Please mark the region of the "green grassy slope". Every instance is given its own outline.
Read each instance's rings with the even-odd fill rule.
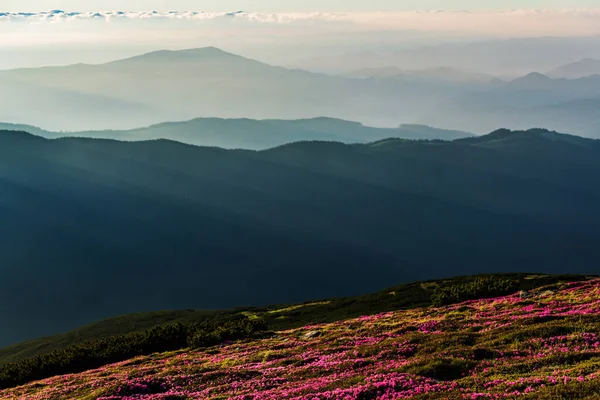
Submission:
[[[236,309],[211,311],[197,310],[182,310],[139,313],[108,319],[59,335],[28,341],[0,349],[0,364],[15,362],[85,342],[136,332],[142,332],[156,326],[178,322],[189,324],[208,319],[239,315],[262,318],[268,323],[270,329],[277,330],[289,329],[317,323],[328,323],[355,317],[402,309],[428,306],[432,304],[432,295],[445,289],[472,282],[479,276],[469,276],[443,280],[436,280],[399,285],[375,293],[352,297],[325,299],[290,305],[274,305],[267,307],[251,307]],[[508,291],[527,290],[559,282],[586,280],[588,277],[581,275],[504,274],[500,275],[486,275],[515,281],[515,287]]]
[[[600,327],[597,316],[600,311],[600,280],[580,277],[531,275],[480,276],[417,284],[435,300],[441,292],[459,296],[452,299],[456,304],[431,307],[410,307],[400,310],[377,313],[367,309],[360,317],[269,332],[256,333],[226,340],[134,355],[96,369],[89,367],[67,375],[41,376],[19,387],[5,386],[0,392],[0,400],[35,400],[54,399],[85,400],[183,400],[198,399],[329,400],[333,399],[364,400],[409,398],[421,400],[497,399],[592,400],[600,397]],[[263,315],[286,313],[304,308],[298,305],[261,311]],[[404,297],[402,291],[391,290],[373,297]],[[511,293],[491,290],[501,288],[503,283],[511,282]],[[531,289],[514,292],[518,288]]]

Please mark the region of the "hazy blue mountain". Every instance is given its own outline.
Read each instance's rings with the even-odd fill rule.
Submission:
[[[473,89],[471,85],[454,83],[441,85],[438,80],[431,79],[380,81],[331,76],[276,67],[212,48],[203,48],[183,51],[159,51],[127,59],[100,65],[76,65],[60,67],[0,71],[0,83],[8,82],[0,93],[0,120],[37,126],[52,130],[131,129],[167,121],[187,120],[199,117],[268,119],[307,119],[323,116],[359,121],[368,125],[395,126],[404,122],[414,122],[414,117],[446,100]]]
[[[416,142],[393,138],[355,146],[332,142],[299,142],[260,152],[197,147],[166,140],[134,142],[74,138],[49,140],[21,132],[0,132],[0,320],[12,329],[0,331],[0,345],[62,331],[106,317],[140,311],[195,308],[205,309],[244,305],[301,301],[305,299],[355,294],[402,282],[426,278],[498,271],[597,272],[600,213],[597,205],[600,200],[600,142],[541,130],[518,132],[500,130],[486,136],[447,141]]]
[[[576,79],[594,75],[600,74],[600,60],[592,59],[587,58],[573,63],[567,64],[552,70],[547,74],[550,76],[556,78]]]
[[[423,80],[444,83],[481,84],[500,84],[502,81],[490,75],[467,71],[455,68],[445,67],[440,67],[417,70],[404,70],[397,67],[383,67],[381,68],[365,68],[343,74],[343,76],[362,79],[375,78],[392,78],[400,80]]]
[[[4,116],[14,112],[17,117],[3,119],[10,122],[24,122],[52,129],[80,130],[94,128],[131,128],[171,120],[185,120],[201,116],[231,118],[243,117],[258,118],[309,118],[321,115],[350,116],[359,112],[359,107],[368,113],[381,106],[385,109],[384,100],[390,101],[393,94],[378,96],[372,105],[356,99],[357,93],[370,90],[360,81],[353,85],[344,79],[275,67],[228,53],[214,48],[203,48],[184,51],[160,51],[102,65],[78,65],[63,67],[17,70],[0,72],[0,77],[14,82],[16,92],[21,83],[53,93],[56,105],[47,112],[40,106],[34,115],[25,121],[19,113],[29,111],[23,104],[11,108],[10,102],[15,95],[11,90],[0,92],[0,105],[4,105]],[[69,112],[73,108],[70,97],[77,97],[77,104],[91,113],[103,110],[103,98],[118,99],[114,107],[120,107],[119,103],[134,104],[150,111],[141,116],[116,114],[111,118],[103,114],[101,118],[79,118],[77,113]],[[25,101],[35,96],[35,90],[19,94]],[[66,100],[59,96],[61,92]]]
[[[582,135],[590,137],[600,137],[600,98],[590,99],[577,100],[560,104],[547,106],[539,110],[550,124],[559,128],[571,127],[577,132],[581,132]]]
[[[46,138],[54,138],[59,137],[60,133],[47,131],[38,127],[23,124],[1,123],[0,121],[0,131],[20,131],[29,133],[34,135],[39,136]]]
[[[531,72],[531,73],[508,82],[505,88],[509,88],[519,90],[525,89],[526,90],[538,89],[542,90],[546,89],[552,85],[554,81],[549,77],[545,75],[538,72]]]
[[[438,107],[418,119],[419,122],[435,126],[443,126],[450,129],[465,130],[480,133],[487,132],[498,126],[506,126],[512,129],[524,129],[533,126],[570,132],[584,137],[600,138],[600,130],[597,129],[600,116],[600,76],[595,75],[577,79],[554,79],[539,73],[531,73],[492,89],[476,91],[462,95],[443,103]]]
[[[420,140],[450,140],[472,136],[472,134],[465,132],[440,129],[422,125],[402,125],[397,128],[380,128],[368,127],[356,122],[321,117],[312,119],[298,120],[264,120],[201,118],[183,122],[167,122],[148,127],[122,131],[112,130],[101,131],[53,132],[25,125],[7,124],[0,123],[0,129],[24,131],[47,138],[74,137],[113,139],[125,141],[168,139],[190,144],[235,149],[263,150],[292,142],[312,140],[331,141],[346,143],[365,143],[391,137]]]
[[[80,126],[95,126],[105,124],[119,124],[119,121],[143,119],[157,111],[151,107],[136,101],[131,101],[120,97],[115,93],[110,93],[110,90],[94,92],[82,90],[64,85],[60,85],[60,80],[68,80],[70,76],[76,77],[79,72],[83,80],[86,73],[84,67],[78,66],[72,68],[67,66],[65,70],[52,68],[40,69],[37,73],[37,80],[33,77],[35,70],[26,70],[10,72],[0,71],[0,121],[4,121],[60,129],[61,121],[66,128]]]
[[[596,36],[586,37],[539,37],[489,40],[478,42],[445,44],[401,50],[393,53],[378,52],[337,54],[312,58],[297,62],[292,66],[308,70],[331,73],[343,73],[368,68],[384,68],[392,66],[405,70],[419,70],[435,68],[442,66],[463,70],[478,71],[502,78],[521,76],[533,71],[550,71],[558,65],[570,63],[576,60],[588,58],[600,59],[600,37]]]
[[[363,68],[346,72],[340,75],[347,77],[361,79],[374,78],[402,77],[405,76],[405,71],[398,67],[392,66],[387,67],[369,68]]]
[[[105,64],[0,71],[0,121],[37,126],[53,131],[136,130],[122,133],[120,139],[130,135],[143,139],[167,137],[192,143],[230,147],[264,148],[297,140],[334,140],[348,142],[379,139],[386,136],[405,137],[402,132],[378,131],[356,125],[337,124],[340,132],[287,125],[289,139],[279,139],[278,127],[266,121],[252,122],[247,120],[311,120],[323,116],[338,120],[358,121],[366,126],[395,127],[402,123],[421,124],[483,134],[500,126],[521,129],[537,126],[595,137],[599,134],[586,128],[594,115],[586,116],[583,123],[566,115],[563,119],[547,119],[544,108],[600,98],[600,75],[575,79],[555,79],[536,72],[505,82],[487,75],[469,73],[467,68],[439,67],[417,70],[403,66],[399,76],[394,68],[374,69],[356,73],[352,76],[333,76],[277,67],[211,48],[180,51],[159,51]],[[221,131],[216,126],[226,124],[230,135],[241,137],[259,128],[262,132],[262,143],[251,143],[243,140],[229,141],[221,139]],[[164,135],[163,121],[186,121],[203,116],[199,121],[176,126],[177,134]],[[187,127],[197,130],[201,126],[208,141],[191,141]],[[153,128],[139,131],[138,127],[159,124]],[[111,132],[93,134],[113,138]],[[239,120],[223,122],[218,119]]]

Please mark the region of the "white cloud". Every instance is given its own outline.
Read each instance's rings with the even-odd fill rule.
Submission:
[[[51,10],[37,13],[15,12],[0,12],[0,21],[47,22],[63,22],[83,20],[95,20],[102,19],[108,22],[116,20],[178,20],[201,21],[220,19],[231,19],[251,21],[266,23],[286,23],[302,21],[323,21],[346,20],[350,19],[348,14],[324,13],[254,13],[242,11],[226,12],[166,12],[148,11],[140,12],[118,11],[78,12],[69,12],[61,10]]]
[[[480,41],[489,39],[546,36],[585,36],[600,35],[600,9],[530,10],[515,9],[500,11],[431,11],[311,13],[273,13],[240,11],[228,12],[141,12],[119,11],[75,12],[56,10],[35,13],[0,12],[0,68],[25,65],[58,64],[73,62],[98,62],[152,50],[215,46],[270,62],[282,64],[316,55],[326,56],[333,53],[373,51],[393,51],[405,48],[456,42]],[[80,52],[88,52],[92,55],[83,57]]]
[[[454,11],[414,11],[379,13],[259,13],[242,11],[226,12],[164,12],[148,11],[140,12],[118,11],[74,12],[55,10],[34,13],[0,12],[0,23],[5,22],[51,23],[81,21],[104,21],[108,23],[120,21],[159,21],[184,24],[186,20],[196,24],[209,23],[249,23],[253,25],[284,25],[309,24],[326,28],[331,25],[353,26],[356,30],[390,30],[449,31],[470,32],[484,34],[521,36],[526,35],[587,35],[600,34],[600,9],[544,9],[538,10]]]

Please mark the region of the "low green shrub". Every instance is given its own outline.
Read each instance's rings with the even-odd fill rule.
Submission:
[[[504,278],[499,276],[483,276],[475,279],[469,282],[454,284],[447,286],[436,288],[431,296],[431,300],[434,306],[441,306],[454,304],[469,300],[475,300],[483,298],[500,296],[512,293],[519,289],[519,283],[517,280]]]
[[[210,347],[221,343],[250,337],[261,331],[266,330],[266,324],[260,319],[234,318],[230,320],[208,320],[191,325],[176,323],[155,327],[143,332],[133,333],[82,343],[14,363],[10,363],[0,366],[0,390],[21,385],[25,383],[58,375],[77,373],[112,363],[123,361],[137,356],[177,350],[189,347]]]

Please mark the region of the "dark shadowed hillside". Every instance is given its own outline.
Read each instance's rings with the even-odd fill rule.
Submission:
[[[600,213],[597,206],[600,196],[600,144],[596,141],[539,130],[524,132],[499,131],[487,136],[448,142],[415,142],[392,138],[362,146],[328,142],[300,142],[260,152],[194,147],[166,140],[132,143],[86,139],[47,140],[21,132],[0,132],[0,269],[0,319],[11,328],[0,335],[1,344],[57,332],[105,317],[140,311],[195,308],[204,309],[286,302],[359,293],[409,280],[484,272],[535,270],[545,272],[597,273]]]

